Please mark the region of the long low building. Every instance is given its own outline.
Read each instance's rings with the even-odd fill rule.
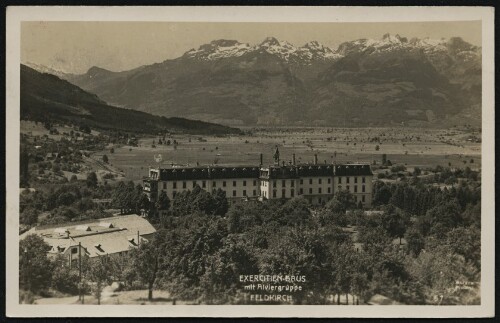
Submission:
[[[150,240],[157,230],[143,217],[134,214],[132,215],[116,216],[88,221],[76,222],[71,222],[63,224],[34,227],[20,236],[21,240],[31,234],[35,234],[41,237],[51,247],[48,252],[49,256],[54,256],[61,255],[68,259],[68,264],[72,266],[77,264],[79,255],[85,256],[91,258],[108,255],[115,256],[119,256],[123,255],[133,248],[136,248],[141,242]]]
[[[245,199],[265,199],[292,198],[298,196],[304,196],[312,205],[322,205],[332,198],[335,193],[340,190],[346,190],[352,193],[356,203],[360,203],[365,207],[370,207],[372,200],[372,184],[373,174],[369,164],[319,164],[315,155],[314,162],[309,164],[295,164],[295,154],[290,164],[280,163],[278,147],[274,155],[275,165],[262,166],[262,154],[260,165],[228,166],[214,165],[187,167],[178,167],[174,166],[153,168],[149,168],[149,176],[143,180],[144,191],[153,202],[164,191],[171,200],[180,192],[191,190],[197,185],[209,192],[221,188],[225,193],[230,202]]]

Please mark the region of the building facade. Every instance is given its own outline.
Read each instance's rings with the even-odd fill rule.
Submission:
[[[279,151],[276,147],[273,165],[263,166],[261,157],[261,164],[252,166],[223,166],[215,165],[207,166],[185,167],[151,168],[148,177],[143,182],[144,191],[153,202],[164,191],[171,200],[180,192],[193,189],[197,185],[206,191],[211,192],[220,188],[224,191],[230,203],[240,200],[257,199],[262,200],[266,199],[291,198],[303,195],[312,205],[322,205],[329,201],[338,190],[347,190],[354,195],[356,204],[360,203],[366,208],[371,206],[372,198],[372,184],[373,174],[369,164],[318,164],[316,155],[313,163],[307,164],[295,164],[295,154],[290,164],[280,163]]]

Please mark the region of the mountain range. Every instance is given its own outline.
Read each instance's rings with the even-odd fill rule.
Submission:
[[[39,72],[25,65],[21,65],[20,86],[20,109],[21,119],[51,123],[56,122],[70,123],[77,125],[87,125],[92,128],[154,134],[161,132],[176,132],[196,134],[219,134],[240,133],[239,129],[205,122],[174,117],[170,118],[151,115],[143,112],[111,106],[97,97],[62,79],[55,75]]]
[[[93,66],[84,74],[78,75],[58,73],[60,77],[97,96],[109,104],[169,117],[183,117],[232,125],[318,125],[341,126],[384,126],[403,123],[409,125],[447,125],[459,123],[481,124],[481,48],[470,44],[458,37],[447,39],[409,39],[396,35],[385,34],[381,39],[362,39],[346,42],[333,49],[314,41],[299,47],[269,36],[260,44],[252,45],[232,40],[217,40],[188,51],[180,57],[126,71],[116,72]]]

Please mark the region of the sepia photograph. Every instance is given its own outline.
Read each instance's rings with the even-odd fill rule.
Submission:
[[[158,8],[162,15],[133,15],[134,8],[94,8],[95,16],[81,18],[85,8],[57,8],[50,17],[40,7],[10,9],[13,31],[7,33],[8,62],[7,137],[8,178],[7,257],[14,267],[6,281],[14,288],[7,297],[17,316],[45,316],[60,310],[66,315],[103,316],[103,305],[110,305],[115,314],[134,316],[266,316],[308,316],[315,307],[319,316],[384,316],[384,307],[408,316],[441,315],[445,309],[457,316],[493,316],[494,288],[494,244],[494,114],[493,9],[429,8],[428,20],[423,20],[418,8],[404,8],[410,17],[392,14],[391,8],[324,8],[333,15],[328,20],[318,13],[318,19],[292,19],[302,10],[288,8],[283,20],[251,19],[266,8],[248,9],[229,6],[228,12],[187,8]],[[101,9],[118,13],[114,19],[106,19]],[[371,19],[363,18],[362,10],[375,12]]]

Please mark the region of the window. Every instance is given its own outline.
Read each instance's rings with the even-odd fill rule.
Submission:
[[[358,188],[355,184],[354,189],[354,193],[357,193],[358,189]]]
[[[365,190],[365,185],[362,185],[362,191],[364,194]]]
[[[321,196],[319,199],[318,197],[318,203],[321,204],[322,202]]]
[[[300,184],[303,184],[303,179],[300,179]]]
[[[362,202],[365,203],[365,195],[363,195],[362,198]]]
[[[72,248],[71,253],[74,254],[78,253],[78,248]]]
[[[312,194],[312,188],[309,188],[309,194]]]
[[[216,186],[216,184],[215,180],[212,184],[212,185],[215,189]]]
[[[342,183],[342,179],[340,176],[338,179],[338,184],[341,184]]]
[[[236,181],[233,181],[233,187],[236,187]]]
[[[349,184],[350,182],[350,178],[348,177],[346,177],[346,183]]]
[[[256,196],[256,190],[253,190],[253,196]]]
[[[294,182],[296,181],[292,180],[291,181],[291,187],[294,187]]]
[[[284,189],[282,189],[282,197],[285,198],[286,196],[286,190]]]
[[[202,188],[206,188],[206,181],[202,181]]]
[[[322,189],[320,187],[318,190],[319,195],[320,194],[322,193]]]
[[[303,194],[303,190],[304,189],[300,188],[299,193],[299,195],[302,195]]]
[[[196,181],[193,181],[192,184],[193,189],[196,185]]]
[[[350,191],[350,187],[348,184],[346,187],[347,192],[348,191]]]
[[[327,181],[329,185],[331,182],[331,178],[328,178],[328,181]]]
[[[256,186],[257,185],[257,181],[255,179],[253,182],[253,186]]]
[[[357,204],[358,200],[358,196],[356,194],[354,197],[354,200]]]
[[[243,181],[243,186],[246,186],[246,181]]]
[[[277,187],[276,186],[276,181],[273,181],[273,188]]]
[[[273,190],[273,196],[275,199],[276,195],[276,190]]]
[[[183,189],[187,188],[186,187],[186,182],[183,182]]]
[[[246,190],[243,190],[243,196],[246,196]]]
[[[164,181],[163,185],[163,189],[166,189],[166,183]]]
[[[174,191],[172,193],[172,197],[175,198],[177,193],[178,192]]]
[[[226,187],[226,181],[223,181],[223,187]]]
[[[173,189],[176,189],[177,187],[177,183],[175,182],[173,182]]]
[[[282,180],[282,187],[286,187],[286,180]]]
[[[358,178],[356,177],[354,177],[354,183],[357,183],[358,182]]]
[[[309,184],[312,184],[313,180],[311,179],[309,179]]]
[[[236,197],[236,190],[233,190],[233,197]]]
[[[331,192],[331,187],[328,187],[328,194],[332,193]]]
[[[322,180],[320,177],[318,180],[319,185],[320,184],[322,184]]]
[[[291,189],[291,197],[294,197],[294,189]]]
[[[362,183],[365,183],[365,177],[362,177]]]

